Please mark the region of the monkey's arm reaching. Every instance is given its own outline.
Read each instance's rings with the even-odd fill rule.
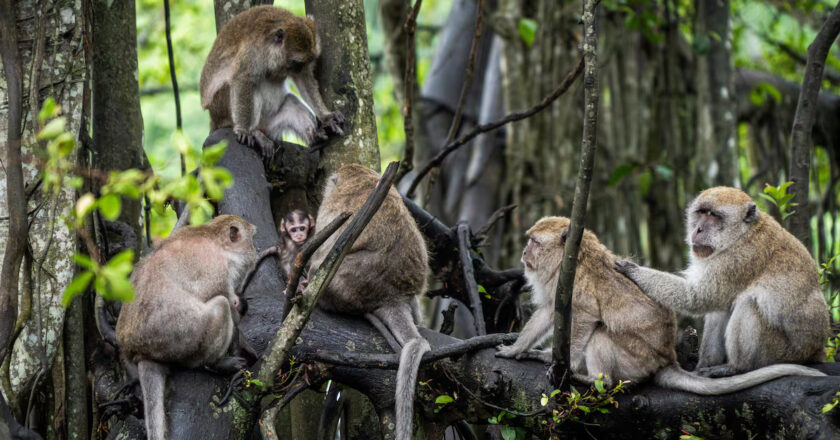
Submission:
[[[686,313],[693,314],[703,314],[717,309],[714,304],[693,285],[684,278],[676,275],[645,267],[641,267],[632,262],[624,260],[618,260],[615,265],[616,270],[637,284],[645,294],[666,307]]]
[[[319,125],[319,129],[316,135],[320,138],[325,138],[332,135],[343,135],[342,127],[344,120],[344,116],[340,111],[332,112],[328,109],[324,103],[318,87],[318,83],[314,76],[313,70],[313,66],[310,64],[299,73],[291,75],[305,101],[311,106],[317,117]]]
[[[534,313],[526,324],[515,343],[509,346],[498,346],[496,354],[497,357],[511,358],[520,358],[522,353],[535,346],[547,337],[553,323],[553,307],[542,306]]]

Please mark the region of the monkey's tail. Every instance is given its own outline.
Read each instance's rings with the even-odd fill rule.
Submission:
[[[396,440],[410,440],[412,437],[414,392],[421,359],[424,354],[430,350],[429,343],[422,337],[411,339],[402,347],[397,375],[395,411],[396,411]]]
[[[654,383],[660,386],[694,393],[702,395],[718,395],[742,390],[781,377],[790,375],[809,376],[825,376],[825,374],[817,370],[799,365],[791,364],[775,364],[745,373],[728,377],[716,378],[703,377],[686,371],[675,365],[665,367],[654,376]]]
[[[138,375],[143,395],[144,409],[144,414],[147,436],[147,440],[165,440],[165,421],[164,402],[165,382],[168,371],[168,367],[156,362],[143,360],[138,363]]]

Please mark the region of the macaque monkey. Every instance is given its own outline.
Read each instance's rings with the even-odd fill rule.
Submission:
[[[687,208],[687,243],[691,248],[690,265],[680,276],[638,266],[627,261],[619,261],[616,266],[619,271],[632,280],[648,295],[661,304],[683,313],[705,315],[698,368],[702,374],[719,376],[748,371],[767,365],[783,362],[803,363],[822,361],[824,341],[829,334],[829,321],[827,305],[819,288],[817,266],[805,247],[770,216],[758,210],[752,199],[745,193],[735,188],[715,187],[702,192]]]
[[[131,367],[136,365],[143,396],[147,436],[151,440],[167,439],[164,409],[165,379],[170,366],[186,368],[210,366],[220,372],[231,373],[245,366],[245,360],[237,356],[226,356],[230,347],[237,352],[243,341],[237,341],[240,313],[236,308],[243,304],[234,292],[244,275],[255,265],[256,253],[252,240],[256,227],[237,216],[223,214],[205,225],[182,227],[161,242],[153,252],[138,263],[131,277],[136,295],[134,300],[123,305],[116,327],[117,342]]]
[[[420,320],[417,297],[425,291],[428,260],[425,242],[417,226],[396,190],[391,187],[382,205],[345,256],[334,277],[320,299],[320,306],[328,310],[363,315],[388,338],[386,332],[390,332],[401,347],[396,386],[396,440],[410,440],[412,436],[414,390],[421,357],[431,348],[415,327]],[[324,196],[317,215],[319,225],[328,225],[341,213],[349,210],[358,211],[381,178],[377,173],[360,165],[345,165],[328,178],[324,191]],[[340,234],[347,227],[346,223],[322,245],[312,257],[312,271],[319,267]]]
[[[300,249],[309,237],[314,233],[315,221],[313,217],[303,210],[298,209],[289,213],[281,220],[280,229],[280,234],[283,240],[283,247],[280,254],[280,260],[282,264],[282,270],[288,278],[292,261]]]
[[[276,141],[280,143],[284,131],[292,131],[309,146],[316,136],[326,138],[328,134],[343,134],[341,127],[344,119],[340,112],[330,112],[324,104],[313,72],[314,62],[320,54],[320,43],[313,20],[297,16],[287,10],[266,5],[251,8],[235,16],[221,29],[209,54],[201,74],[200,87],[202,107],[210,111],[211,130],[231,126],[240,143],[250,146],[257,145],[266,160],[272,157]],[[285,83],[287,77],[291,76],[309,107],[290,92]],[[320,132],[308,108],[311,107],[324,130]]]
[[[822,372],[797,365],[774,365],[740,375],[716,379],[698,376],[680,369],[674,348],[676,321],[675,314],[647,296],[633,283],[613,269],[618,258],[599,242],[594,234],[586,229],[581,242],[573,290],[570,366],[574,379],[591,384],[603,374],[604,383],[611,386],[619,380],[638,382],[651,377],[658,386],[706,395],[718,395],[740,390],[786,375],[823,376]],[[497,356],[518,358],[547,336],[552,328],[555,294],[570,220],[563,217],[545,217],[527,231],[529,239],[522,256],[526,277],[532,287],[532,301],[537,308],[513,345],[498,347]],[[548,361],[550,354],[543,350],[541,358]]]

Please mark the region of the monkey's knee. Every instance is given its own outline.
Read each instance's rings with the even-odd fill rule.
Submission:
[[[195,332],[193,343],[197,343],[195,361],[191,366],[209,365],[225,356],[233,338],[235,327],[232,315],[230,301],[225,296],[217,296],[206,303],[203,313],[196,320]]]

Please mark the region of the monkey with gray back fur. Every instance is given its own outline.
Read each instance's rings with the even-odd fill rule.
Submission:
[[[390,187],[384,202],[348,252],[331,282],[320,298],[320,306],[327,310],[363,315],[382,332],[390,332],[401,346],[396,388],[396,439],[409,440],[412,434],[414,392],[420,360],[431,347],[419,333],[416,326],[419,320],[417,297],[425,291],[428,258],[424,239],[397,191]],[[380,178],[376,172],[359,165],[345,165],[327,179],[323,200],[317,215],[319,225],[329,225],[337,215],[349,210],[357,211],[364,203],[368,194],[375,188]],[[321,264],[346,224],[316,251],[311,260],[313,272]]]
[[[805,247],[770,216],[758,210],[752,199],[745,193],[735,188],[715,187],[702,192],[686,209],[687,242],[691,249],[690,264],[681,277],[622,261],[617,263],[617,269],[637,284],[649,296],[663,305],[684,313],[705,316],[698,368],[704,375],[720,376],[747,371],[779,362],[814,362],[822,360],[825,339],[829,334],[828,308],[819,287],[817,266]]]
[[[223,215],[202,226],[183,227],[161,242],[153,252],[138,263],[131,277],[136,295],[134,300],[123,305],[116,327],[116,337],[121,350],[130,366],[136,366],[143,395],[146,429],[149,440],[167,439],[164,406],[165,380],[170,366],[185,368],[209,366],[223,373],[231,373],[245,366],[245,360],[237,355],[248,348],[237,328],[241,312],[237,309],[242,304],[234,292],[242,278],[255,265],[256,253],[252,240],[256,227],[235,215]],[[230,348],[237,356],[226,356]]]
[[[570,366],[574,379],[591,384],[603,374],[604,383],[611,386],[619,380],[639,382],[652,376],[654,383],[663,387],[707,395],[718,395],[740,390],[786,375],[823,376],[822,372],[797,365],[774,365],[741,375],[716,379],[698,376],[681,369],[677,363],[674,345],[676,322],[674,313],[646,296],[636,285],[613,269],[618,258],[599,242],[594,234],[585,229],[581,242],[573,290]],[[498,347],[497,357],[519,358],[548,336],[553,328],[554,301],[570,220],[563,217],[545,217],[527,231],[529,239],[522,256],[526,276],[532,288],[532,301],[537,309],[525,326],[514,345]],[[535,352],[546,362],[550,361],[550,351]]]
[[[235,16],[221,29],[208,56],[201,75],[200,86],[202,107],[210,111],[211,130],[231,126],[240,143],[259,147],[266,161],[272,157],[275,144],[280,142],[284,131],[292,131],[309,146],[316,137],[324,138],[332,134],[342,134],[343,115],[339,112],[330,112],[324,104],[313,71],[315,61],[320,53],[320,43],[313,20],[297,16],[285,9],[264,5],[251,8]],[[302,95],[314,112],[320,127],[313,119],[307,106],[288,89],[285,80],[291,76]]]
[[[282,270],[288,279],[292,261],[302,246],[314,232],[315,224],[314,218],[306,212],[299,209],[289,212],[281,221],[280,228],[280,235],[283,240],[283,246],[280,253],[280,259]]]

